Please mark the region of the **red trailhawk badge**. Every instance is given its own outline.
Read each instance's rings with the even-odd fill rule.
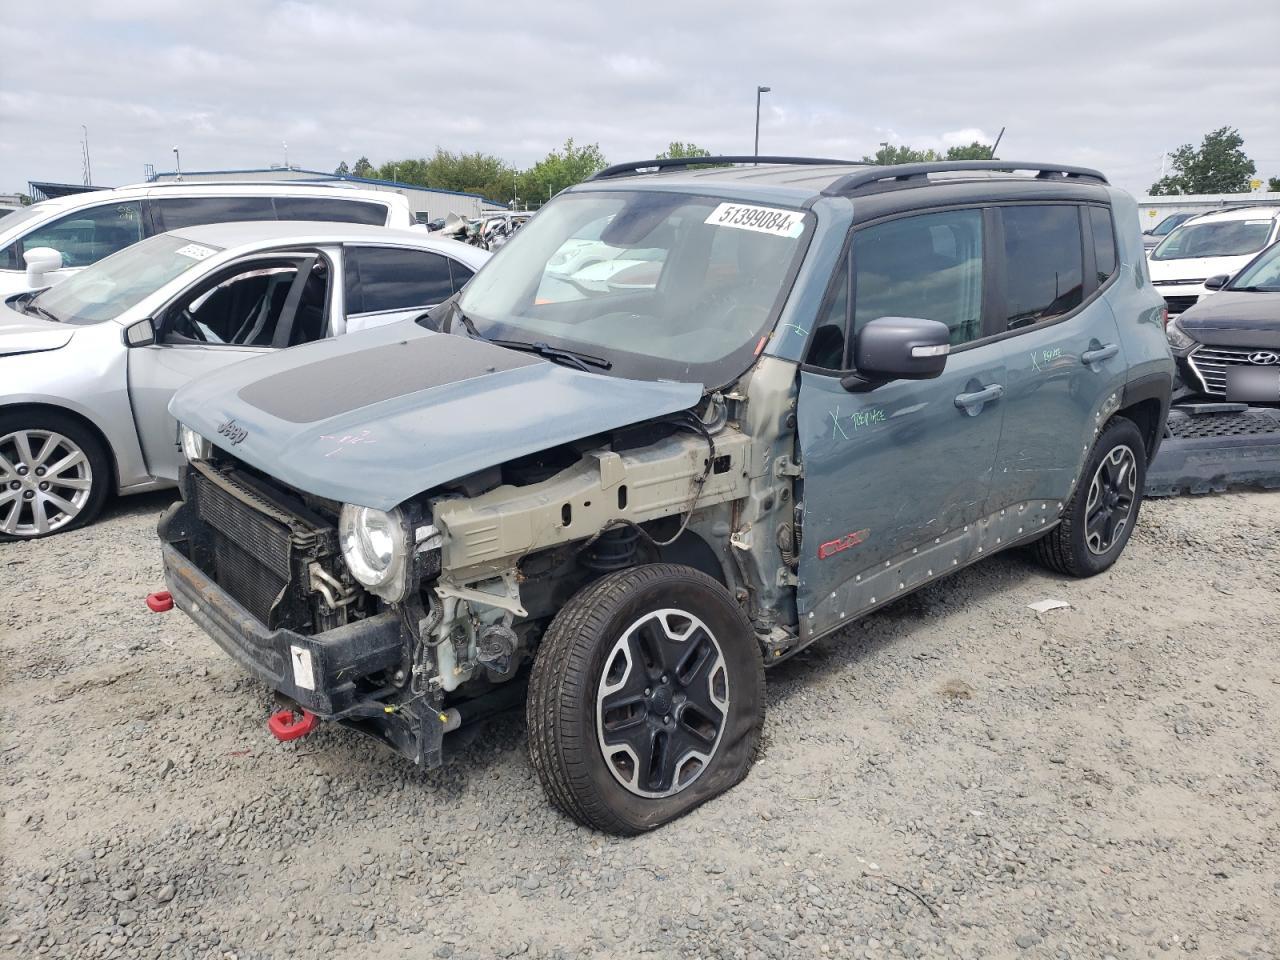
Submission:
[[[869,528],[851,532],[839,538],[822,543],[818,549],[818,559],[824,560],[838,553],[863,543],[869,532]]]

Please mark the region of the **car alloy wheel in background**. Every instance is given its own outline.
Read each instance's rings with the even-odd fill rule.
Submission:
[[[89,457],[76,441],[60,433],[42,429],[23,429],[0,436],[0,533],[19,538],[32,538],[54,532],[72,523],[82,513],[93,492],[93,472]]]

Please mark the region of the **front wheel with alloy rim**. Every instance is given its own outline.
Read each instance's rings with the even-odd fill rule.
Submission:
[[[71,418],[44,412],[0,414],[0,540],[36,539],[88,523],[97,515],[107,497],[111,474],[106,454],[98,437]]]
[[[754,759],[763,718],[763,662],[746,616],[724,587],[703,573],[680,565],[652,564],[612,573],[583,589],[554,618],[543,639],[533,666],[527,707],[531,761],[550,800],[581,823],[610,833],[633,835],[669,822],[741,781]]]
[[[1036,543],[1037,554],[1042,563],[1059,573],[1080,577],[1091,576],[1109,568],[1120,556],[1138,520],[1146,472],[1146,447],[1141,433],[1133,422],[1122,417],[1112,419],[1098,437],[1087,459],[1075,491],[1065,508],[1060,525]]]

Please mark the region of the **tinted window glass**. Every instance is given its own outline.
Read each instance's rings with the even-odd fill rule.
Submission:
[[[455,293],[459,291],[473,275],[474,271],[465,266],[457,261],[449,260],[452,282],[452,286]]]
[[[25,265],[18,253],[19,242],[15,241],[0,251],[0,269],[24,269]]]
[[[282,220],[319,221],[383,225],[387,222],[387,207],[376,203],[315,197],[278,197],[274,200],[277,219]]]
[[[64,267],[84,267],[136,243],[143,238],[140,202],[133,201],[103,205],[75,212],[36,228],[21,239],[23,252],[40,247],[50,247],[62,253]],[[22,268],[26,266],[15,250],[9,256],[15,259],[14,268]]]
[[[271,197],[219,197],[167,197],[151,201],[152,209],[157,215],[158,228],[165,231],[206,224],[239,221],[275,220],[275,215]]]
[[[828,308],[823,314],[811,338],[805,363],[826,369],[837,370],[844,368],[845,336],[848,308],[849,274],[847,261],[843,261],[840,270],[841,275],[835,295]]]
[[[347,273],[346,288],[349,313],[368,313],[428,306],[441,303],[454,293],[448,258],[421,250],[373,247],[352,247],[347,249]]]
[[[1115,271],[1117,263],[1115,239],[1110,210],[1100,207],[1088,207],[1089,216],[1092,229],[1098,285],[1104,284]]]
[[[1080,217],[1077,207],[1068,205],[1001,207],[1004,230],[1005,275],[1005,327],[1015,329],[1046,321],[1074,309],[1083,300],[1083,274]]]
[[[953,346],[982,337],[983,270],[982,213],[977,209],[907,217],[874,226],[856,233],[853,246],[855,278],[854,319],[855,333],[871,320],[887,316],[926,318],[944,323],[949,327]]]

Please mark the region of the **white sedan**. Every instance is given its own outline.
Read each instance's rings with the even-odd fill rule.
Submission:
[[[173,391],[194,378],[250,356],[413,317],[454,295],[491,255],[481,249],[415,231],[330,223],[252,222],[193,227],[145,239],[42,291],[9,296],[0,307],[0,539],[30,539],[89,523],[111,493],[133,493],[173,484],[181,461],[176,424],[166,409]]]

